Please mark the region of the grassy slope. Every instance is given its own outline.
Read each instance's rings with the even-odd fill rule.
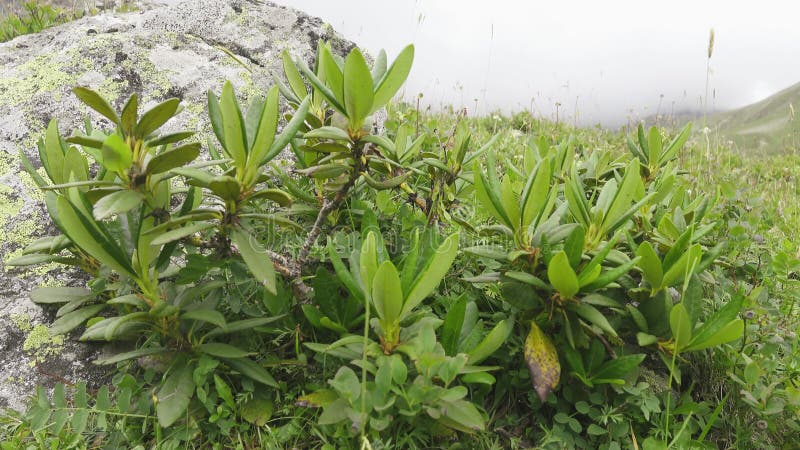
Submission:
[[[709,118],[709,126],[712,132],[716,132],[723,142],[731,141],[734,147],[740,151],[776,154],[777,153],[795,152],[800,142],[800,117],[796,117],[791,108],[800,108],[800,82],[783,90],[759,102],[734,110],[718,113]]]

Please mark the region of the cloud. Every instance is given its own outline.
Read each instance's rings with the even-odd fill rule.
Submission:
[[[509,111],[534,107],[543,115],[553,115],[558,102],[560,112],[585,124],[619,125],[632,118],[673,109],[701,109],[705,93],[707,40],[710,27],[716,29],[716,44],[710,67],[710,92],[715,94],[712,104],[719,109],[742,106],[800,80],[800,27],[795,26],[800,4],[791,1],[771,2],[755,6],[750,2],[716,0],[701,2],[683,0],[653,4],[627,0],[610,2],[570,1],[548,2],[497,0],[430,0],[362,1],[278,0],[282,3],[318,15],[347,37],[374,52],[382,48],[395,55],[408,41],[417,44],[416,61],[405,93],[423,92],[426,103],[474,107],[477,98],[479,114],[498,109]]]

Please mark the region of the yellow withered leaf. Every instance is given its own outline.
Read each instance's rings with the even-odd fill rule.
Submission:
[[[559,384],[561,369],[556,348],[548,336],[543,333],[533,320],[531,323],[531,330],[526,339],[524,349],[524,356],[530,372],[533,385],[541,401],[544,402],[551,391]]]

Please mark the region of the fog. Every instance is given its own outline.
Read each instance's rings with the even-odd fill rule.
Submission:
[[[322,18],[344,36],[375,54],[384,47],[391,58],[410,42],[416,45],[416,60],[403,95],[409,100],[422,93],[421,104],[438,108],[445,104],[468,108],[471,114],[503,111],[530,110],[536,114],[586,125],[616,126],[656,113],[667,115],[684,110],[715,111],[747,105],[800,81],[800,2],[687,1],[656,2],[628,1],[599,2],[568,1],[450,0],[276,0],[280,4],[292,6]],[[715,29],[715,43],[708,73],[708,102],[705,106],[709,29]]]

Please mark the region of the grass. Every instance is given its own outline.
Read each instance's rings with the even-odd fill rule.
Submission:
[[[115,10],[121,12],[135,11],[137,7],[131,2],[123,1],[117,9],[113,1],[108,4],[104,1],[100,9],[96,7],[95,3],[82,0],[72,0],[52,1],[32,0],[22,3],[12,2],[8,7],[0,4],[0,42],[5,42],[22,35],[37,33],[45,29],[81,18],[87,14],[91,15],[108,10]]]

